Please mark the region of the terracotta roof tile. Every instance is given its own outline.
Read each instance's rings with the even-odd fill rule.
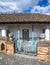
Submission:
[[[15,14],[0,14],[0,22],[30,22],[28,21],[33,22],[50,22],[50,15],[46,15],[37,13],[19,13]]]

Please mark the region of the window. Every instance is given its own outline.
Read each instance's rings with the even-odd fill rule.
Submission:
[[[43,28],[42,33],[45,33],[45,29],[44,30]]]
[[[24,29],[23,28],[22,33],[23,40],[29,40],[29,29]]]

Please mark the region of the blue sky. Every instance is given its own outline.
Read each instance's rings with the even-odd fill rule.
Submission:
[[[27,13],[31,12],[29,13],[38,13],[50,15],[50,0],[0,0],[0,14],[7,13],[15,13],[13,12],[17,13],[21,13],[22,12]]]

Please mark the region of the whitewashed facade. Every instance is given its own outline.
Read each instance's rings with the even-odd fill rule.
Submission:
[[[45,34],[44,32],[45,36],[45,39],[43,40],[50,40],[50,24],[39,24],[35,23],[37,24],[4,24],[0,25],[0,36],[4,36],[4,33],[6,35],[4,30],[10,30],[8,31],[14,34],[14,39],[17,40],[15,46],[15,51],[17,51],[17,46],[18,48],[18,50],[21,51],[22,45],[23,44],[26,44],[27,43],[27,50],[29,48],[30,51],[30,47],[34,52],[38,51],[36,50],[37,46],[37,41],[35,40],[40,39],[41,32],[42,34],[43,32],[43,28],[45,31],[44,30]],[[26,33],[26,36],[27,38],[26,37],[27,42],[24,41],[23,40],[23,36],[24,34],[25,35],[24,33],[23,35],[23,29],[24,30],[28,30],[30,32]],[[25,48],[24,51],[25,53],[26,49],[24,46],[25,45],[22,46]],[[1,29],[3,29],[2,33],[1,30]],[[29,39],[30,40],[27,40],[28,37]],[[29,36],[27,36],[27,35],[28,35]],[[35,38],[35,39],[34,40],[34,38]],[[19,45],[19,43],[20,43],[20,44]],[[33,44],[33,45],[32,46],[32,44]]]
[[[40,33],[41,34],[43,29],[45,29],[46,40],[48,35],[48,39],[50,39],[50,24],[7,24],[6,26],[6,24],[2,25],[4,24],[0,25],[0,30],[3,29],[9,30],[9,31],[13,33],[15,38],[18,38],[18,25],[19,25],[19,34],[21,39],[22,37],[22,30],[24,29],[28,29],[29,31],[29,37],[32,37],[32,25],[33,25],[34,38],[35,37],[40,37]],[[1,35],[1,34],[0,33],[0,35]]]

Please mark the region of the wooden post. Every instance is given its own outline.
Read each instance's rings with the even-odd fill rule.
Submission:
[[[34,25],[32,25],[32,40],[33,42],[34,34]]]
[[[18,39],[20,42],[20,25],[18,25]]]
[[[34,35],[34,26],[32,24],[32,39],[31,44],[32,44],[33,44],[33,43],[34,39],[33,41]],[[33,51],[33,46],[31,45],[32,48]]]
[[[21,46],[20,42],[21,44],[20,39],[20,25],[18,25],[18,40],[17,41],[18,51],[20,54]]]

